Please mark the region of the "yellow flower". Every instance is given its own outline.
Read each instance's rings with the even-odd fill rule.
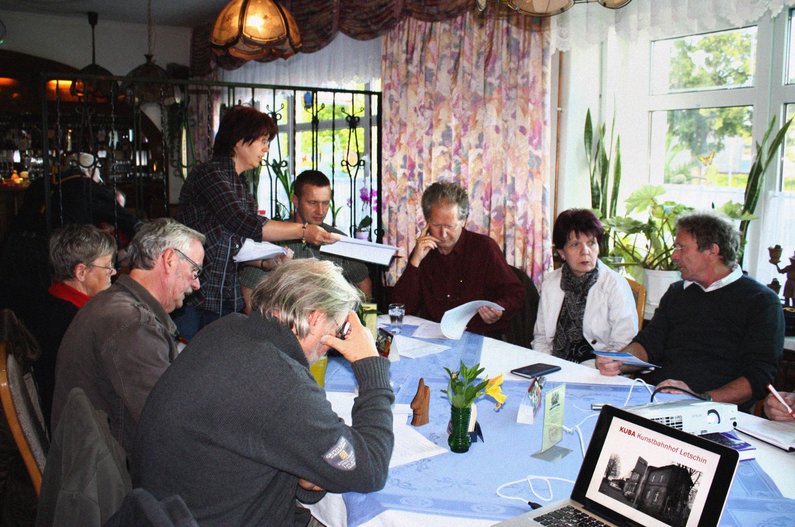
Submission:
[[[498,409],[502,406],[508,397],[502,392],[501,386],[503,381],[503,374],[501,374],[494,378],[489,380],[487,385],[485,389],[485,393],[494,399],[497,403],[495,408]]]

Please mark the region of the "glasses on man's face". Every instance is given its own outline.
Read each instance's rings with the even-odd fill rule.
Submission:
[[[335,334],[336,338],[344,341],[350,332],[351,326],[350,322],[346,319],[337,329]]]
[[[196,280],[202,272],[203,268],[189,257],[183,252],[176,248],[172,248],[178,255],[189,263],[192,267],[192,280]]]

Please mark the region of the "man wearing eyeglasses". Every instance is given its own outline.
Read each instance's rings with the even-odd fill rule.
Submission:
[[[319,525],[298,502],[316,503],[326,492],[375,492],[384,486],[394,442],[391,405],[395,398],[389,382],[389,360],[378,355],[372,336],[353,311],[362,298],[361,293],[345,280],[339,268],[327,260],[305,259],[288,261],[270,273],[253,291],[251,315],[231,314],[205,327],[193,338],[181,356],[154,387],[141,417],[131,470],[134,487],[143,487],[158,498],[180,495],[200,525],[264,526],[314,526]],[[308,365],[324,356],[331,346],[350,364],[359,385],[349,427],[332,410],[323,391],[310,374]]]
[[[142,224],[129,246],[130,273],[119,277],[111,287],[91,299],[77,314],[67,330],[59,347],[51,423],[51,430],[55,430],[60,420],[62,410],[72,388],[81,387],[96,408],[108,414],[111,432],[129,453],[137,422],[149,392],[162,374],[178,354],[176,326],[168,314],[182,305],[186,296],[199,289],[200,263],[204,256],[203,244],[205,236],[167,217]]]
[[[482,306],[466,327],[470,331],[499,338],[510,326],[510,318],[520,311],[524,304],[524,291],[519,280],[510,268],[497,244],[490,237],[464,229],[469,212],[469,201],[466,191],[459,185],[449,182],[435,182],[422,195],[422,208],[426,223],[418,237],[407,266],[392,291],[392,301],[405,304],[407,314],[416,314],[438,323],[446,311],[474,300],[489,300],[500,305],[504,311]]]

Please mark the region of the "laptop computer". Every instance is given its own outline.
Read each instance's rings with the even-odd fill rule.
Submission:
[[[611,406],[604,406],[601,412],[570,498],[538,509],[499,523],[495,527],[578,525],[689,527],[718,526],[738,463],[738,452],[729,447],[678,430]],[[570,513],[580,518],[561,519]]]

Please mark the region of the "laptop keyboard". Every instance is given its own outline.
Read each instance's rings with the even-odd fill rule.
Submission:
[[[545,514],[534,518],[535,521],[547,527],[581,527],[609,527],[605,523],[579,510],[572,506],[565,506]]]

